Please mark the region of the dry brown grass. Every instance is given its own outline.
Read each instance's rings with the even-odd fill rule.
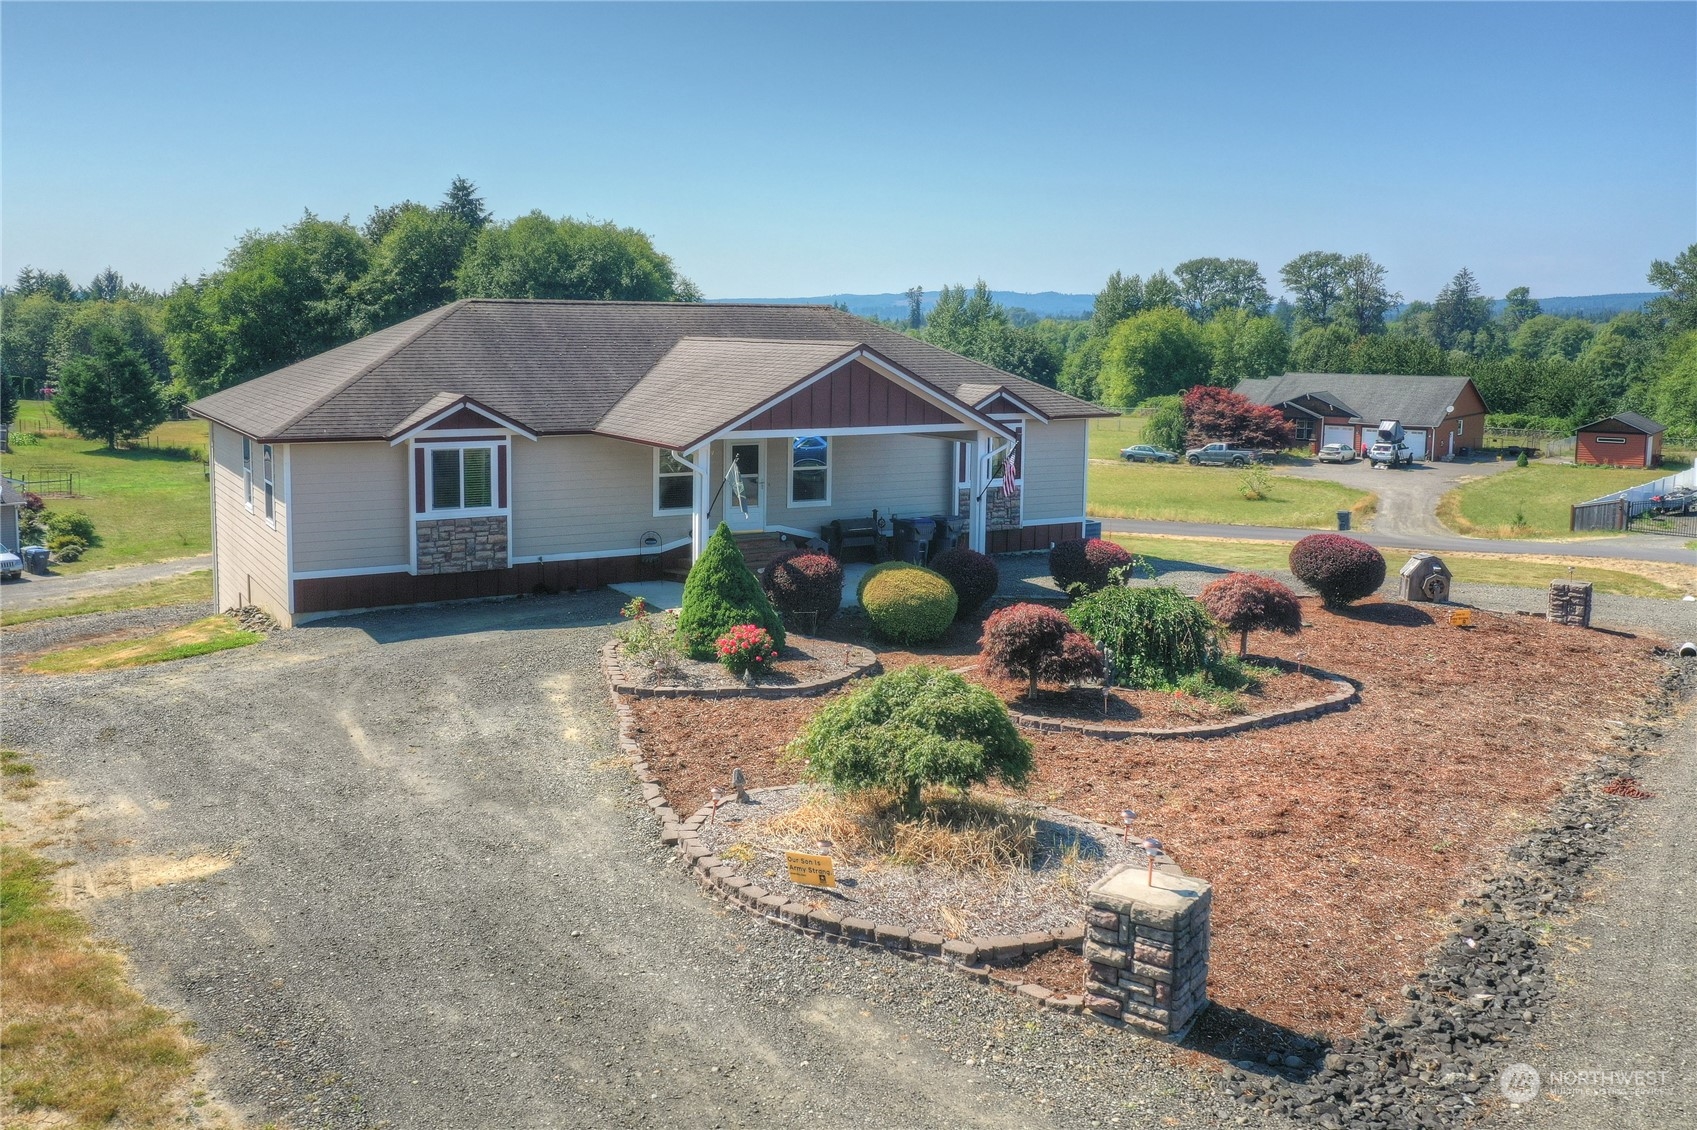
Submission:
[[[1036,848],[1037,822],[992,799],[934,789],[925,797],[925,808],[918,817],[904,817],[894,794],[874,791],[839,797],[821,793],[808,796],[797,809],[771,821],[767,828],[774,837],[800,839],[813,844],[828,843],[833,853],[855,861],[942,868],[962,872],[990,873],[1031,866]]]

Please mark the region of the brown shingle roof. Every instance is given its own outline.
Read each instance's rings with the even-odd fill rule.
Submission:
[[[834,349],[864,344],[951,396],[964,385],[1001,385],[1052,418],[1078,418],[1113,414],[1072,397],[828,307],[804,306],[471,299],[458,302],[195,402],[192,411],[256,438],[284,441],[382,438],[442,391],[462,393],[544,435],[593,431],[686,338],[708,338],[800,343]],[[741,377],[721,369],[677,390],[678,400],[665,406],[667,413],[715,413],[730,400],[720,392]]]

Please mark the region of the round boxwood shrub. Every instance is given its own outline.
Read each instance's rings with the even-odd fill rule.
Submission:
[[[1068,619],[1100,647],[1110,651],[1119,684],[1144,687],[1170,686],[1183,677],[1205,671],[1219,656],[1219,645],[1215,624],[1199,603],[1169,586],[1128,587],[1115,585],[1082,598],[1068,610]]]
[[[1078,585],[1088,592],[1094,592],[1108,586],[1113,580],[1112,571],[1118,568],[1130,568],[1133,558],[1122,546],[1100,539],[1072,539],[1056,543],[1050,551],[1050,565],[1051,575],[1063,592],[1074,593]]]
[[[884,788],[897,792],[910,816],[919,810],[924,785],[945,785],[964,790],[993,776],[1014,788],[1024,784],[1032,771],[1031,746],[1014,727],[1005,706],[993,692],[938,667],[915,665],[864,682],[848,696],[827,702],[790,747],[793,754],[807,759],[806,776],[842,793]]]
[[[770,562],[760,579],[768,597],[780,613],[790,616],[810,616],[818,626],[825,624],[840,609],[844,574],[839,561],[823,551],[796,549],[781,554]]]
[[[46,530],[53,535],[76,538],[86,544],[92,543],[95,537],[94,525],[91,518],[85,513],[78,511],[68,512],[49,512],[45,519]]]
[[[999,587],[999,569],[991,557],[964,547],[957,547],[940,552],[930,563],[930,567],[949,581],[957,594],[958,602],[956,620],[971,619]]]
[[[1304,584],[1319,593],[1328,607],[1342,607],[1376,592],[1385,579],[1387,568],[1383,554],[1367,543],[1338,534],[1322,533],[1304,537],[1293,546],[1289,560],[1292,573]]]
[[[677,629],[692,659],[712,661],[717,659],[716,640],[741,624],[754,624],[767,629],[777,647],[784,647],[785,635],[781,619],[747,565],[728,526],[722,522],[708,541],[686,578]]]
[[[998,610],[986,620],[983,639],[983,655],[988,671],[995,676],[1028,679],[1028,699],[1036,696],[1040,678],[1055,682],[1075,682],[1102,675],[1102,656],[1088,638],[1064,615],[1055,609],[1038,604],[1020,603]]]
[[[1233,573],[1205,585],[1198,597],[1201,604],[1223,628],[1240,633],[1239,656],[1246,656],[1249,631],[1257,629],[1294,634],[1300,630],[1302,619],[1300,606],[1294,592],[1276,580],[1256,574]]]
[[[871,568],[858,587],[859,600],[876,630],[887,639],[900,644],[928,643],[940,638],[953,623],[959,602],[953,588],[945,578],[930,569],[906,563],[893,562]]]

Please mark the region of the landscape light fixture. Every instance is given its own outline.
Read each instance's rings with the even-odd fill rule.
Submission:
[[[715,787],[711,789],[711,809],[709,819],[709,824],[713,826],[716,822],[716,813],[721,802],[722,794],[719,788]]]
[[[1142,840],[1142,846],[1146,855],[1148,867],[1147,882],[1149,886],[1153,887],[1153,872],[1156,858],[1162,854],[1162,845],[1160,839],[1149,837]]]
[[[1135,811],[1128,809],[1121,810],[1120,816],[1123,828],[1122,833],[1122,843],[1129,844],[1129,834],[1133,823],[1137,815]]]

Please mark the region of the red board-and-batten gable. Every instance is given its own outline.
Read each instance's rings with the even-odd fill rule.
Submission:
[[[958,417],[906,389],[857,358],[736,425],[736,431],[796,430],[795,434],[804,434],[806,430],[892,426],[936,426],[956,429],[967,425]]]

